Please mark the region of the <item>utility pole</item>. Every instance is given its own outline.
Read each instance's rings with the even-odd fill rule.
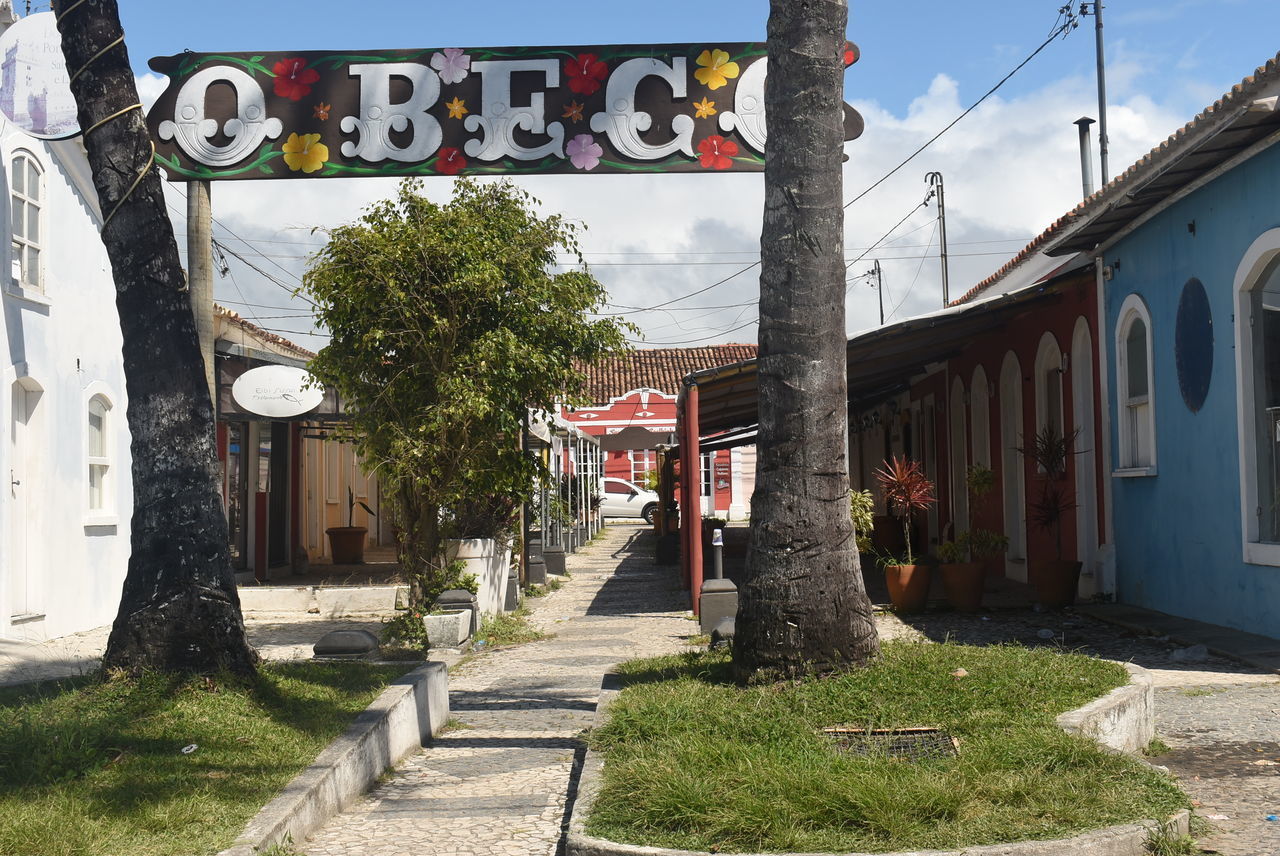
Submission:
[[[214,348],[213,291],[213,273],[210,181],[195,180],[188,183],[187,237],[189,298],[195,320],[208,388],[216,419],[217,405]]]
[[[926,197],[926,202],[936,194],[937,198],[940,241],[940,254],[942,281],[942,305],[945,309],[949,304],[949,279],[943,176],[939,171],[931,171],[926,176],[926,180],[932,189]]]
[[[1095,37],[1096,71],[1098,95],[1099,115],[1100,184],[1104,186],[1109,182],[1107,121],[1103,21],[1103,0],[1096,0],[1092,3],[1081,3],[1080,12],[1083,15],[1093,14],[1095,18]]]
[[[865,277],[875,277],[875,287],[877,291],[879,306],[879,323],[882,327],[885,321],[884,314],[883,292],[882,285],[882,271],[880,263],[878,259],[874,260],[872,269],[862,275]]]

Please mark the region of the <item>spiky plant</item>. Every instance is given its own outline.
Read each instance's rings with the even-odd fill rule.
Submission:
[[[936,501],[933,484],[927,477],[918,461],[894,456],[886,462],[874,474],[884,493],[885,498],[891,510],[901,516],[906,546],[906,565],[914,564],[911,543],[911,520],[914,512],[926,509]]]

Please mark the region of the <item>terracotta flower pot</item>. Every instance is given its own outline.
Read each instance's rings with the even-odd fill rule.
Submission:
[[[1077,596],[1081,565],[1080,561],[1055,559],[1034,561],[1030,563],[1031,581],[1036,591],[1039,603],[1046,609],[1057,609],[1074,604]]]
[[[903,613],[920,612],[924,610],[928,595],[931,581],[931,569],[929,565],[885,565],[886,581],[891,601],[896,612]]]
[[[962,612],[974,612],[981,608],[986,572],[985,563],[979,562],[941,564],[940,570],[947,599],[955,610]]]
[[[333,564],[362,564],[365,541],[368,529],[364,527],[330,527],[326,531],[330,541],[331,555]]]

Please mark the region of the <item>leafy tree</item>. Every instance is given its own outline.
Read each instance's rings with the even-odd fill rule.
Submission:
[[[256,655],[247,643],[229,556],[214,433],[214,416],[186,284],[157,172],[151,164],[152,149],[123,40],[116,0],[97,0],[91,4],[54,0],[68,70],[84,69],[70,80],[81,128],[94,129],[83,136],[101,211],[109,217],[101,230],[115,281],[128,398],[127,419],[131,436],[134,511],[131,526],[131,553],[122,598],[102,663],[109,668],[208,673],[223,667],[242,674],[253,673]]]
[[[848,11],[844,0],[772,0],[768,28],[769,85],[765,95],[769,145],[766,154],[759,337],[759,427],[756,489],[752,499],[751,531],[745,583],[741,590],[734,648],[734,671],[742,680],[826,672],[865,662],[878,652],[878,639],[861,575],[850,515],[847,445],[847,382],[845,356],[842,180],[843,50]]]
[[[388,493],[401,537],[401,557],[418,601],[429,599],[444,583],[442,544],[450,536],[492,537],[511,524],[519,505],[532,497],[545,473],[540,461],[519,448],[528,408],[553,412],[559,399],[577,399],[584,380],[580,367],[624,346],[624,327],[610,318],[590,319],[606,298],[604,289],[584,268],[552,273],[558,248],[580,257],[574,226],[559,216],[538,217],[534,199],[509,182],[485,183],[458,179],[452,201],[441,205],[423,196],[419,180],[403,181],[395,198],[373,204],[357,222],[335,228],[304,276],[303,291],[316,302],[316,313],[333,337],[310,366],[314,374],[340,391],[361,456]]]

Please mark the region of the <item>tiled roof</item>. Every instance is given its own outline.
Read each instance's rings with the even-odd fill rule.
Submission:
[[[643,388],[656,389],[668,394],[678,394],[683,377],[695,371],[738,362],[756,357],[756,344],[726,344],[704,347],[636,350],[608,358],[593,366],[587,367],[585,393],[593,404],[603,404],[634,389]]]
[[[1051,243],[1065,237],[1071,226],[1081,219],[1093,217],[1127,194],[1132,195],[1141,189],[1141,182],[1153,173],[1158,175],[1164,164],[1184,146],[1193,146],[1199,141],[1190,137],[1215,122],[1231,122],[1233,117],[1227,109],[1244,110],[1263,86],[1280,77],[1280,53],[1240,83],[1107,184],[1057,220],[996,272],[953,301],[952,306],[971,300]],[[1223,160],[1234,152],[1224,148]]]
[[[288,355],[293,355],[308,360],[316,357],[315,353],[296,344],[285,338],[270,332],[246,320],[235,312],[214,303],[214,315],[224,319],[229,323],[244,330],[262,341],[282,350]]]

